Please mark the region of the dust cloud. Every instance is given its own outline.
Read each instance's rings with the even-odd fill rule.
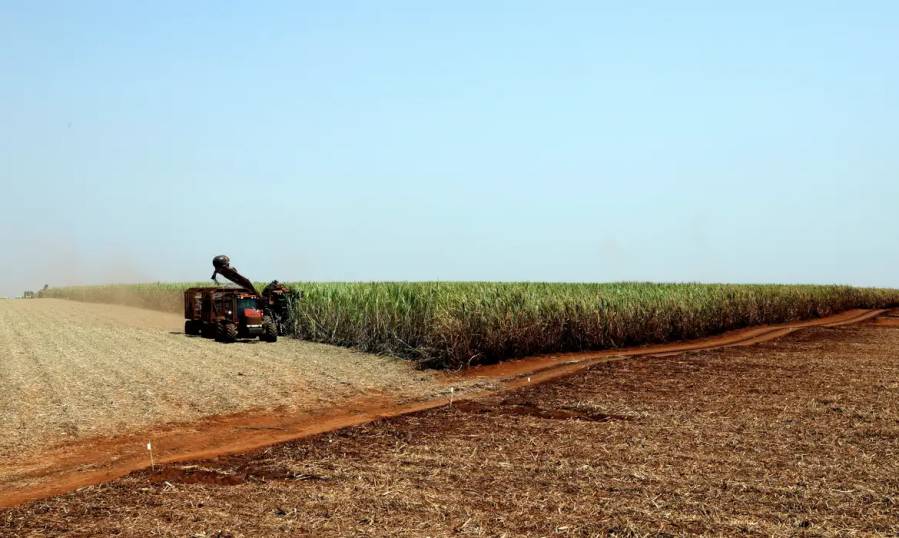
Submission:
[[[38,291],[46,284],[51,287],[73,285],[146,282],[155,280],[153,275],[126,249],[92,249],[96,253],[86,256],[73,243],[55,238],[43,238],[39,240],[19,240],[5,246],[0,254],[0,297],[20,297],[25,290]]]

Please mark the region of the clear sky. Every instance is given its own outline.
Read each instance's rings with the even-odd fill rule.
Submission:
[[[4,2],[0,10],[0,296],[58,284],[207,279],[213,255],[223,253],[255,280],[454,280],[832,282],[899,287],[899,3],[895,2],[681,2],[350,2]]]

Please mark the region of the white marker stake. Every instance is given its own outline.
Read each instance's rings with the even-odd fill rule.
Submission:
[[[450,405],[454,404],[453,403],[454,391],[454,387],[451,387],[450,390]]]
[[[149,452],[151,464],[151,469],[155,470],[155,465],[152,448],[152,444],[149,440],[146,446]]]

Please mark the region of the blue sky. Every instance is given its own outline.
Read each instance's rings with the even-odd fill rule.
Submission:
[[[118,281],[201,280],[209,277],[211,256],[226,252],[243,272],[257,280],[458,280],[822,282],[899,286],[899,4],[892,2],[758,2],[735,8],[720,2],[338,2],[57,2],[2,2],[0,8],[0,227],[0,296],[43,285]]]

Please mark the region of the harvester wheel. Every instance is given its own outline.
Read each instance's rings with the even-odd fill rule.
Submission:
[[[269,318],[265,318],[263,322],[263,334],[259,336],[261,340],[268,342],[276,342],[278,337],[278,331],[277,327],[273,321]]]
[[[198,335],[200,332],[200,328],[195,320],[186,320],[185,322],[184,333],[188,335]]]
[[[236,341],[238,334],[238,327],[233,323],[225,322],[217,325],[217,331],[216,338],[218,341],[228,343]]]

